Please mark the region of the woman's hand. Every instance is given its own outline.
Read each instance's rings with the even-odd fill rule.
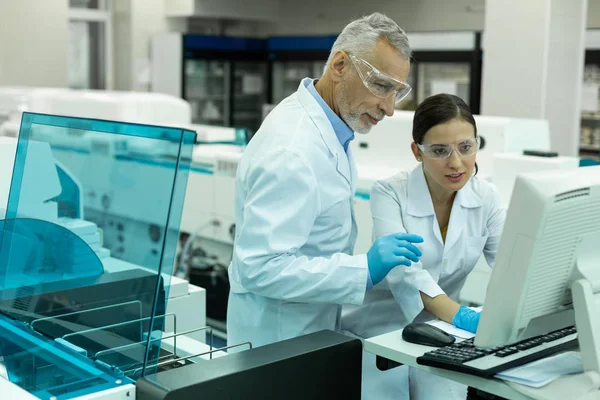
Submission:
[[[459,310],[453,318],[452,323],[458,328],[466,330],[472,333],[476,333],[480,318],[480,312],[476,311],[464,306],[460,306]]]

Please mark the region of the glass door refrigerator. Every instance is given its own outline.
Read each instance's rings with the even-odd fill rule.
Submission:
[[[410,78],[414,94],[414,100],[418,104],[430,96],[440,93],[454,94],[462,98],[470,107],[474,114],[480,114],[482,55],[481,34],[477,32],[445,32],[441,33],[420,33],[408,34],[409,41],[413,50],[413,60]]]
[[[582,112],[581,117],[580,152],[586,155],[593,155],[600,158],[600,55],[600,29],[591,29],[586,31],[586,43],[585,62],[583,76],[582,98],[581,105]]]
[[[267,101],[268,87],[268,65],[266,57],[266,40],[262,39],[198,35],[183,35],[183,58],[182,97],[191,103],[193,123],[226,126],[234,126],[238,128],[247,128],[253,132],[257,130],[261,122],[262,104]]]
[[[269,68],[265,53],[256,53],[251,56],[247,55],[242,59],[232,61],[231,86],[231,105],[230,103],[231,115],[230,124],[238,128],[245,128],[249,130],[251,135],[258,130],[262,121],[262,116],[263,104],[268,103],[269,85]]]
[[[269,59],[271,63],[271,104],[277,104],[297,90],[301,80],[306,77],[317,78],[321,76],[331,48],[337,36],[280,36],[269,38],[267,47]]]
[[[231,83],[229,78],[231,67],[231,61],[224,59],[185,59],[185,66],[183,92],[183,98],[189,102],[192,109],[192,123],[199,124],[229,126],[230,114],[230,102],[229,95]]]

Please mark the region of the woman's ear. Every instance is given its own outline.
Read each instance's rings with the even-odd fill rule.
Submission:
[[[415,142],[412,142],[411,145],[411,149],[417,161],[420,162],[422,161],[422,155],[421,150],[420,150]]]

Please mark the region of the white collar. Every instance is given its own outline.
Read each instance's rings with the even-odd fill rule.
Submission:
[[[408,214],[419,217],[434,215],[435,213],[430,193],[427,184],[421,163],[413,169],[409,175],[408,182],[408,201],[407,210]],[[479,193],[476,192],[473,187],[473,178],[471,178],[463,188],[456,193],[455,203],[465,208],[476,208],[482,206],[483,201]]]

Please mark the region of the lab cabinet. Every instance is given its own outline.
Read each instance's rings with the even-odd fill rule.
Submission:
[[[582,110],[581,115],[581,120],[580,149],[582,153],[600,154],[600,89],[600,49],[590,49],[586,50],[584,71],[583,76],[582,99],[581,106]]]
[[[262,105],[268,101],[270,68],[266,52],[267,44],[265,39],[188,34],[183,35],[170,33],[158,35],[152,40],[152,90],[181,97],[188,101],[192,109],[192,123],[199,124],[245,128],[252,132],[257,130],[262,120]]]
[[[267,40],[268,56],[272,65],[271,86],[271,100],[275,105],[296,91],[301,80],[306,77],[319,78],[322,74],[332,47],[337,37],[338,36],[281,36],[271,37]]]

